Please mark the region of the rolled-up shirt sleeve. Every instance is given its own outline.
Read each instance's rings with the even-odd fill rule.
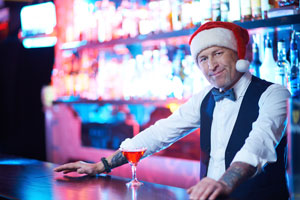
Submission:
[[[207,88],[190,98],[187,102],[180,106],[178,110],[176,111],[166,119],[162,119],[158,121],[153,125],[141,132],[133,138],[129,138],[122,142],[120,147],[123,148],[128,147],[135,148],[146,147],[147,149],[144,157],[148,156],[165,148],[166,148],[195,129],[200,127],[200,106],[203,99],[205,95],[206,95],[210,88]]]
[[[244,162],[258,168],[258,172],[266,163],[276,162],[277,158],[275,147],[279,143],[281,138],[282,138],[285,127],[285,123],[287,116],[287,100],[290,96],[289,92],[286,88],[278,84],[270,85],[262,95],[259,101],[259,115],[256,121],[252,125],[252,129],[249,135],[240,151],[238,151],[233,160],[232,163],[237,162]]]

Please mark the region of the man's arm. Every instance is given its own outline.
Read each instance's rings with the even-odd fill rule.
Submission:
[[[144,130],[131,139],[127,139],[121,143],[127,147],[127,142],[129,147],[146,147],[147,149],[144,155],[146,157],[168,146],[180,138],[186,133],[196,128],[199,128],[200,122],[199,114],[200,108],[199,101],[200,103],[210,89],[208,88],[200,93],[194,96],[180,107],[177,111],[172,114],[168,119],[160,120],[160,122]],[[76,161],[78,162],[64,164],[54,169],[54,171],[59,172],[67,173],[75,171],[79,173],[92,175],[99,174],[105,172],[105,169],[102,161],[93,164],[80,161]],[[109,156],[107,158],[108,163],[111,168],[115,168],[128,162],[123,155],[121,151],[118,150]]]
[[[227,188],[229,188],[231,192],[239,185],[244,181],[246,180],[255,174],[256,170],[256,167],[254,167],[246,163],[240,162],[235,162],[230,166],[219,180],[219,182],[223,183]]]
[[[233,192],[236,187],[249,178],[254,175],[256,171],[256,167],[254,167],[246,163],[240,162],[235,162],[228,168],[221,178],[217,181],[214,180],[208,177],[204,178],[195,185],[188,189],[187,191],[190,195],[190,199],[208,199],[213,200],[220,196],[227,196]]]
[[[54,169],[55,172],[62,172],[65,174],[72,172],[76,172],[81,174],[94,175],[99,174],[105,172],[105,168],[103,163],[100,161],[96,163],[87,163],[82,161],[78,161],[76,162],[68,163],[60,166]],[[111,168],[114,168],[122,165],[126,163],[127,163],[127,161],[125,157],[123,156],[121,151],[119,150],[118,150],[108,157],[107,158],[108,163]]]
[[[114,168],[122,165],[128,162],[126,158],[125,158],[120,150],[117,150],[116,152],[111,155],[112,156],[107,157],[108,162],[112,169],[113,168]]]

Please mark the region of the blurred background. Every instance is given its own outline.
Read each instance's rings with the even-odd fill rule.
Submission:
[[[44,114],[41,99],[41,90],[43,86],[50,83],[52,69],[54,62],[54,47],[32,48],[26,48],[22,45],[22,41],[18,37],[21,26],[20,17],[20,12],[22,7],[36,3],[40,3],[44,1],[27,1],[23,0],[7,1],[0,0],[1,15],[0,36],[0,82],[1,101],[0,105],[1,109],[0,142],[0,152],[14,154],[26,157],[34,158],[42,160],[46,160],[45,145],[45,129]]]

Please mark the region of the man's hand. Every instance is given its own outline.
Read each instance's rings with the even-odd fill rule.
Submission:
[[[233,190],[243,182],[253,175],[254,175],[256,171],[256,167],[254,167],[246,163],[240,162],[234,162],[230,166],[219,180],[220,181],[216,181],[210,178],[204,178],[194,186],[193,186],[186,191],[190,194],[190,199],[205,200],[207,199],[212,200],[216,199],[219,196],[226,196],[230,194]]]
[[[68,163],[60,166],[54,169],[55,172],[62,172],[65,174],[72,172],[76,172],[80,174],[94,175],[99,174],[105,172],[105,168],[102,162],[103,161],[101,161],[97,163],[87,163],[82,161],[78,161],[76,162]],[[107,158],[108,163],[112,169],[113,168],[114,168],[122,165],[128,162],[126,158],[123,156],[121,151],[119,150],[118,150],[108,157]]]
[[[72,172],[76,172],[80,174],[94,175],[105,172],[104,171],[104,167],[102,163],[103,162],[93,163],[87,163],[82,161],[78,161],[76,162],[68,163],[60,166],[54,169],[55,172],[62,172],[65,174]]]
[[[204,178],[195,185],[189,188],[187,191],[190,196],[190,199],[197,200],[204,200],[208,199],[210,200],[214,200],[218,197],[222,195],[226,196],[230,194],[232,192],[232,188],[230,188],[226,185],[223,183],[219,181],[216,181],[213,179],[207,177],[205,178]]]

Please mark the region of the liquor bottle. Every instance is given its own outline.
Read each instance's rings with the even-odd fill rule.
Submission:
[[[261,0],[261,8],[262,18],[264,19],[268,18],[267,15],[269,10],[275,7],[275,0]]]
[[[194,1],[191,3],[192,11],[191,15],[193,26],[198,26],[196,27],[200,26],[202,20],[204,15],[200,12],[201,10],[201,5],[200,1]]]
[[[262,18],[261,9],[261,0],[251,0],[251,7],[252,15],[252,19],[260,19]]]
[[[241,19],[241,15],[240,0],[230,0],[229,3],[229,7],[230,7],[228,16],[229,20],[229,21],[233,22],[231,21],[240,21]]]
[[[212,20],[215,21],[220,21],[221,19],[221,13],[220,4],[220,0],[212,0]]]
[[[192,28],[193,26],[192,15],[193,17],[193,11],[192,2],[190,1],[183,1],[181,4],[181,17],[182,27],[185,28]],[[160,19],[159,16],[158,19]]]
[[[262,64],[259,57],[259,48],[257,43],[255,41],[252,45],[252,62],[250,64],[250,69],[249,69],[251,73],[255,76],[260,77],[260,68]]]
[[[181,6],[179,1],[177,0],[172,3],[172,29],[176,31],[176,30],[180,30],[184,27],[182,27],[181,18]]]
[[[241,11],[241,17],[242,21],[247,21],[251,20],[252,16],[251,9],[251,0],[242,0],[240,1]]]
[[[272,41],[269,37],[268,35],[265,41],[265,52],[264,59],[260,68],[260,76],[261,78],[274,83],[275,81],[275,75],[276,63],[273,56]]]
[[[278,59],[276,63],[277,63],[276,71],[276,75],[275,80],[276,78],[276,83],[280,84],[284,86],[287,86],[287,70],[290,69],[290,65],[288,61],[287,62],[286,54],[285,41],[283,40],[279,40],[277,45],[278,45],[277,49],[278,53]]]
[[[220,4],[221,10],[221,21],[228,21],[229,19],[228,20],[229,8],[229,0],[221,0],[221,6]]]
[[[212,21],[212,4],[211,0],[207,0],[205,1],[200,1],[200,7],[201,9],[197,12],[200,12],[202,16],[201,24],[203,24],[208,21]]]
[[[290,49],[290,68],[288,71],[288,88],[293,96],[296,96],[298,92],[300,87],[299,72],[299,61],[298,54],[297,43],[296,38],[295,31],[293,31],[291,36]]]

